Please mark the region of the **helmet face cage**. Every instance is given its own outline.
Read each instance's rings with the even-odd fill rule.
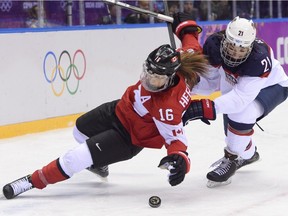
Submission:
[[[235,67],[246,61],[252,50],[253,46],[256,36],[256,29],[253,22],[243,18],[236,17],[227,26],[225,34],[221,42],[220,50],[221,56],[225,64],[230,67]]]
[[[253,46],[253,44],[252,44],[248,47],[239,47],[232,43],[225,37],[222,40],[221,44],[220,49],[221,56],[225,64],[230,67],[235,67],[246,61],[252,50]]]
[[[167,88],[172,85],[174,77],[181,64],[180,59],[180,54],[176,50],[171,48],[170,45],[162,45],[151,53],[149,55],[147,59],[143,65],[143,71],[141,74],[140,79],[141,83],[146,90],[153,92],[158,92],[163,90]]]
[[[173,79],[174,75],[170,76],[164,75],[160,75],[156,73],[153,73],[153,71],[149,70],[147,65],[148,65],[146,60],[145,63],[143,65],[143,70],[140,76],[140,81],[142,85],[147,91],[154,92],[158,92],[164,90],[169,87],[172,79]]]

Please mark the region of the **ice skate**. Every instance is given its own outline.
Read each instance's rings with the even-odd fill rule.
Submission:
[[[259,160],[260,156],[256,148],[256,150],[253,156],[249,159],[244,159],[240,158],[236,155],[227,151],[227,149],[224,149],[224,153],[225,153],[224,157],[214,163],[211,167],[216,167],[216,168],[207,174],[207,180],[208,178],[207,187],[212,188],[220,186],[223,186],[231,183],[232,179],[231,178],[235,173],[236,171],[242,167],[250,164]]]
[[[211,188],[221,186],[226,185],[231,183],[231,178],[235,173],[237,169],[236,161],[232,159],[226,158],[225,157],[221,159],[221,163],[212,171],[207,174],[207,180],[208,178],[207,187]]]
[[[245,159],[247,160],[239,158],[237,161],[236,166],[237,164],[237,170],[244,166],[248,165],[255,162],[259,160],[260,156],[256,149],[255,153],[254,154],[250,159]]]
[[[6,184],[3,188],[3,193],[6,198],[7,199],[11,199],[17,196],[22,193],[27,191],[35,187],[32,184],[30,179],[31,175],[27,175],[8,184]]]
[[[107,178],[109,174],[109,170],[108,166],[96,167],[94,167],[93,165],[88,168],[87,169],[98,176],[104,180],[107,179]]]
[[[207,177],[208,181],[207,183],[207,187],[212,188],[229,184],[231,183],[231,178],[235,173],[237,169],[237,161],[238,155],[232,153],[225,148],[224,151],[224,157],[212,164],[211,167],[216,167],[216,168],[208,173],[206,177]]]

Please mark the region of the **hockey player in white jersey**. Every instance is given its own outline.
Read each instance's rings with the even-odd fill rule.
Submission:
[[[256,145],[252,140],[253,132],[253,128],[257,121],[268,115],[271,111],[281,103],[286,100],[288,93],[288,77],[277,59],[275,59],[273,51],[264,41],[256,37],[256,29],[253,21],[238,17],[235,17],[228,25],[226,30],[215,33],[208,37],[203,46],[203,53],[208,57],[210,65],[210,72],[208,76],[201,76],[200,81],[193,89],[194,94],[208,95],[215,91],[220,91],[222,95],[214,100],[214,107],[217,114],[223,114],[224,118],[224,126],[226,147],[224,149],[224,157],[213,164],[214,169],[207,174],[208,182],[207,187],[213,187],[231,182],[231,178],[238,169],[259,159],[259,155],[257,151]],[[173,31],[182,42],[182,49],[188,50],[192,40],[195,43],[194,33],[197,29],[197,24],[186,14],[178,13],[174,15]],[[201,113],[201,105],[197,111],[194,106],[189,108],[183,117],[185,123],[192,119],[199,118],[206,120]]]

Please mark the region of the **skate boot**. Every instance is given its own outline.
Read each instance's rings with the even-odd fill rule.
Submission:
[[[27,191],[33,188],[35,188],[34,187],[31,182],[30,177],[31,179],[31,175],[27,175],[10,183],[5,185],[3,188],[3,193],[6,198],[7,199],[11,199],[17,196],[22,193]]]
[[[211,167],[217,167],[212,171],[207,174],[208,183],[207,181],[207,187],[211,188],[223,185],[226,185],[231,183],[231,177],[235,174],[236,170],[237,170],[246,165],[248,165],[259,160],[260,156],[256,149],[254,155],[249,159],[243,159],[237,155],[234,154],[230,152],[226,149],[224,149],[224,153],[225,153],[224,157],[214,163]]]
[[[92,166],[91,166],[88,168],[87,169],[97,175],[103,178],[105,178],[109,175],[109,171],[108,166],[96,167],[95,168],[93,164]]]
[[[224,157],[214,163],[211,167],[215,167],[216,165],[216,168],[210,172],[206,176],[208,180],[207,185],[207,187],[211,188],[223,185],[226,185],[231,183],[231,179],[230,179],[235,173],[237,169],[237,161],[238,155],[235,155],[227,151],[227,149],[224,149],[224,153],[225,153]]]
[[[244,166],[248,165],[259,160],[260,156],[256,148],[256,150],[253,156],[249,159],[244,159],[240,158],[238,159],[236,164],[237,166],[237,170]]]

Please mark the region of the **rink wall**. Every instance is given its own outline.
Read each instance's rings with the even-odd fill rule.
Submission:
[[[1,63],[0,108],[0,138],[5,138],[30,133],[65,127],[72,126],[79,115],[105,102],[121,97],[127,86],[136,82],[142,69],[142,63],[151,50],[164,43],[169,43],[169,38],[165,24],[147,25],[128,25],[107,27],[103,26],[85,28],[53,29],[36,29],[29,31],[22,29],[17,31],[7,30],[0,30],[0,43],[1,47],[0,58]],[[260,36],[266,40],[272,47],[275,53],[288,72],[288,35],[287,20],[275,22],[258,23]],[[203,32],[199,39],[201,45],[212,32],[224,29],[227,23],[218,22],[214,23],[203,23]],[[272,26],[275,30],[272,35],[270,30]],[[216,93],[211,98],[220,95]],[[175,43],[180,44],[177,38]]]
[[[4,138],[37,131],[44,131],[48,129],[71,126],[80,114],[94,108],[104,102],[120,98],[126,87],[138,81],[139,75],[142,70],[142,63],[149,53],[158,46],[170,42],[165,25],[144,25],[139,28],[132,28],[128,26],[121,28],[117,25],[113,28],[102,27],[58,29],[50,29],[46,30],[36,29],[31,32],[15,32],[9,31],[0,33],[0,47],[1,75],[0,96],[1,102],[0,111],[1,115],[0,122],[0,138]]]

